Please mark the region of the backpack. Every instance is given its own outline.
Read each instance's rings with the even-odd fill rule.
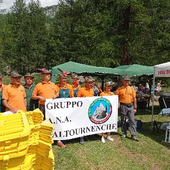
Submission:
[[[137,120],[135,119],[134,121],[136,129],[136,131],[141,131],[142,129],[142,121],[141,120]]]
[[[134,120],[136,131],[141,131],[142,129],[142,121],[140,120],[135,120],[137,119]],[[119,120],[117,124],[118,128],[121,127],[121,120]],[[126,121],[127,125],[127,130],[129,126],[129,123],[128,118]]]

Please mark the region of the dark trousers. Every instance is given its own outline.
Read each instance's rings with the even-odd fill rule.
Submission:
[[[128,128],[132,136],[136,136],[136,130],[134,120],[134,108],[132,103],[130,104],[125,104],[121,103],[120,105],[121,115],[121,122],[122,132],[123,134],[127,134],[127,128],[126,117],[128,117],[129,121],[129,126]]]
[[[44,116],[44,121],[46,119],[45,114],[45,105],[39,105],[39,109],[40,109]]]

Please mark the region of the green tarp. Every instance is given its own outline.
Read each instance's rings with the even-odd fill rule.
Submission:
[[[113,71],[114,72],[114,69],[116,69],[115,71],[117,71],[117,73],[121,76],[125,75],[126,74],[131,77],[136,76],[140,76],[145,75],[150,76],[148,75],[153,75],[154,71],[154,66],[146,66],[134,64],[132,65],[125,65],[114,68]]]
[[[154,72],[154,68],[153,66],[149,66],[137,65],[138,64],[120,66],[115,68],[99,67],[82,64],[70,61],[63,64],[58,65],[54,67],[52,67],[51,71],[52,73],[52,77],[51,81],[54,82],[56,81],[56,76],[61,73],[57,68],[59,68],[64,71],[65,71],[69,74],[70,72],[74,72],[78,74],[88,73],[89,74],[94,74],[99,76],[103,75],[107,75],[111,74],[119,76],[123,76],[126,74],[131,77],[136,76],[148,75],[152,75]]]
[[[71,62],[69,62],[62,64],[56,66],[51,69],[52,74],[58,74],[62,73],[56,68],[59,68],[64,71],[68,72],[69,75],[70,72],[74,72],[79,74],[86,73],[100,74],[98,75],[103,74],[119,74],[117,73],[116,73],[116,69],[113,70],[113,68],[101,67],[92,66],[78,63],[70,61]]]
[[[116,71],[116,69],[113,70],[113,68],[101,67],[92,66],[78,63],[70,61],[71,62],[67,62],[63,64],[58,65],[54,67],[53,66],[51,70],[52,74],[52,80],[50,81],[55,82],[56,80],[56,75],[60,74],[61,72],[56,68],[59,68],[64,71],[65,71],[69,74],[70,72],[74,72],[78,74],[88,73],[97,75],[105,75],[112,74],[119,75],[119,70]]]

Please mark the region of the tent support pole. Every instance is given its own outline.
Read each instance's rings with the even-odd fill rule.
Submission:
[[[153,91],[152,104],[152,112],[151,125],[151,131],[153,131],[153,120],[154,106],[154,96],[155,92],[154,94],[155,84],[155,75],[153,78]]]
[[[104,75],[101,76],[102,82],[102,91],[104,91]]]

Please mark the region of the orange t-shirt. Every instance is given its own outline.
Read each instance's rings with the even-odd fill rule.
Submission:
[[[15,109],[20,110],[26,111],[26,108],[24,103],[24,99],[26,96],[25,90],[23,86],[21,85],[20,84],[17,88],[15,85],[10,84],[6,86],[3,91],[2,95],[2,99],[6,99],[8,103],[11,107]],[[10,110],[6,108],[6,111]]]
[[[116,93],[114,94],[119,96],[119,101],[122,103],[127,103],[125,104],[131,103],[135,100],[132,98],[136,97],[136,93],[133,87],[127,86],[128,87],[121,86],[123,87],[118,88],[116,92],[114,92]]]
[[[111,96],[115,94],[112,92],[107,92],[105,91],[101,93],[100,96]]]
[[[93,97],[94,95],[94,90],[92,89],[87,90],[87,88],[85,87],[81,88],[80,88],[77,94],[77,97]]]
[[[73,91],[76,90],[80,89],[82,87],[79,85],[76,87],[74,87],[73,83],[72,85]]]
[[[64,87],[60,87],[60,83],[56,85],[57,92],[59,93],[59,89],[62,88],[60,89],[65,89],[69,88],[69,91],[70,97],[74,97],[74,92],[72,87],[73,86],[67,83]]]
[[[2,85],[0,88],[0,93],[2,91],[2,87],[3,87],[3,91],[4,89],[7,85],[2,84]]]
[[[43,82],[41,82],[36,85],[34,90],[32,94],[33,94],[37,96],[41,96],[45,98],[46,99],[52,99],[53,96],[57,93],[56,89],[56,85],[55,84],[51,82],[47,83],[42,81]],[[39,104],[41,105],[45,105],[45,102],[41,100],[39,100]]]

